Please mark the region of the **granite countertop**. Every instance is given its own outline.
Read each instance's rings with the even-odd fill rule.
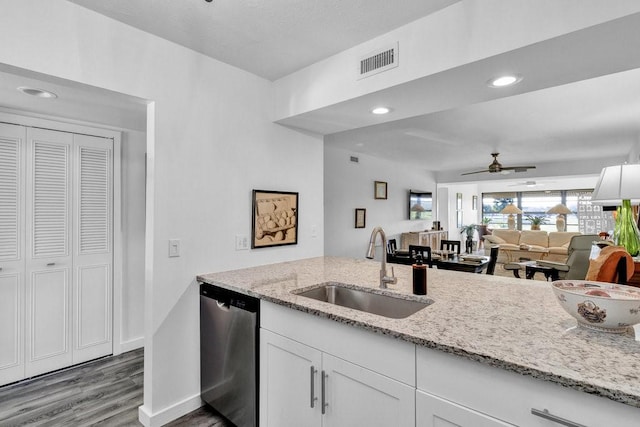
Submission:
[[[296,290],[312,287],[325,282],[337,282],[378,289],[380,262],[336,257],[320,257],[224,272],[199,275],[196,280],[233,290],[302,311],[428,347],[465,357],[482,363],[553,382],[640,408],[640,342],[635,339],[633,328],[621,335],[594,331],[576,326],[577,322],[560,307],[549,284],[545,282],[434,269],[428,269],[428,298],[436,301],[428,307],[404,319],[391,319],[318,301],[291,293]],[[398,282],[386,291],[407,298],[419,298],[412,295],[411,266],[393,264]]]

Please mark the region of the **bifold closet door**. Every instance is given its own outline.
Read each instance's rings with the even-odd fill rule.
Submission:
[[[71,160],[73,135],[69,133],[33,128],[27,128],[27,139],[26,231],[27,238],[26,275],[26,377],[55,370],[72,364],[71,322],[72,292],[72,175]]]
[[[23,126],[0,124],[0,385],[23,379],[25,374],[24,355],[24,275],[25,268],[24,243],[24,199],[22,190],[24,186],[25,173],[23,149],[27,132]]]
[[[73,208],[74,228],[73,329],[73,364],[79,363],[112,353],[112,261],[113,187],[112,183],[113,159],[113,142],[109,139],[84,135],[74,135],[74,196]]]

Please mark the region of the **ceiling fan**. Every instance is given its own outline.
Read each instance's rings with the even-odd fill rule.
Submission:
[[[530,169],[535,169],[537,166],[514,166],[506,167],[502,166],[502,164],[498,162],[497,157],[500,153],[492,153],[493,158],[493,162],[489,165],[487,169],[483,170],[476,171],[464,173],[460,175],[467,175],[487,172],[492,173],[509,173],[510,171],[519,172],[524,172]]]

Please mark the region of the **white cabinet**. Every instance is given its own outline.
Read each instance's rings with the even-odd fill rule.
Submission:
[[[560,420],[571,422],[575,425],[596,426],[638,427],[640,418],[640,409],[582,392],[553,383],[493,367],[439,351],[417,346],[417,400],[416,404],[418,419],[426,417],[427,422],[418,426],[440,425],[428,419],[436,414],[439,420],[454,416],[459,418],[450,418],[453,425],[473,427],[480,425],[510,425],[543,427],[561,425]],[[555,420],[555,422],[532,413],[532,410]]]
[[[506,427],[511,425],[468,408],[427,393],[418,390],[416,393],[416,427],[425,427],[464,426],[475,427]]]
[[[260,423],[261,427],[312,426],[332,427],[364,425],[386,427],[391,425],[401,427],[415,426],[415,387],[368,368],[376,368],[375,364],[386,365],[402,364],[415,357],[412,345],[345,326],[337,323],[266,303],[262,303],[260,358]],[[284,324],[303,332],[297,337],[301,342],[279,335],[286,332]],[[396,343],[401,355],[396,359],[388,358],[388,348]],[[346,361],[346,353],[354,351],[358,352],[351,359],[359,360],[368,367]],[[372,345],[359,347],[360,340],[369,341]],[[402,378],[407,367],[403,366],[397,372]],[[324,350],[330,350],[340,354],[331,354]],[[369,363],[372,354],[376,361]],[[411,361],[409,370],[415,365]]]
[[[321,373],[321,352],[310,347],[262,329],[260,333],[260,409],[259,418],[261,427],[296,426],[321,426],[320,396],[320,384],[318,380]]]
[[[0,385],[103,356],[112,353],[112,300],[113,140],[104,138],[16,125],[0,124]]]

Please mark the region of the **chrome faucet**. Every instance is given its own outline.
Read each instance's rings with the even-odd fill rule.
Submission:
[[[375,246],[376,236],[379,234],[382,240],[383,253],[382,257],[380,275],[380,289],[386,289],[388,284],[393,284],[397,283],[397,279],[394,275],[393,266],[391,269],[391,276],[387,276],[387,268],[386,264],[387,252],[387,239],[384,231],[380,226],[373,228],[370,240],[368,250],[366,256],[369,259],[373,259],[375,255]]]

